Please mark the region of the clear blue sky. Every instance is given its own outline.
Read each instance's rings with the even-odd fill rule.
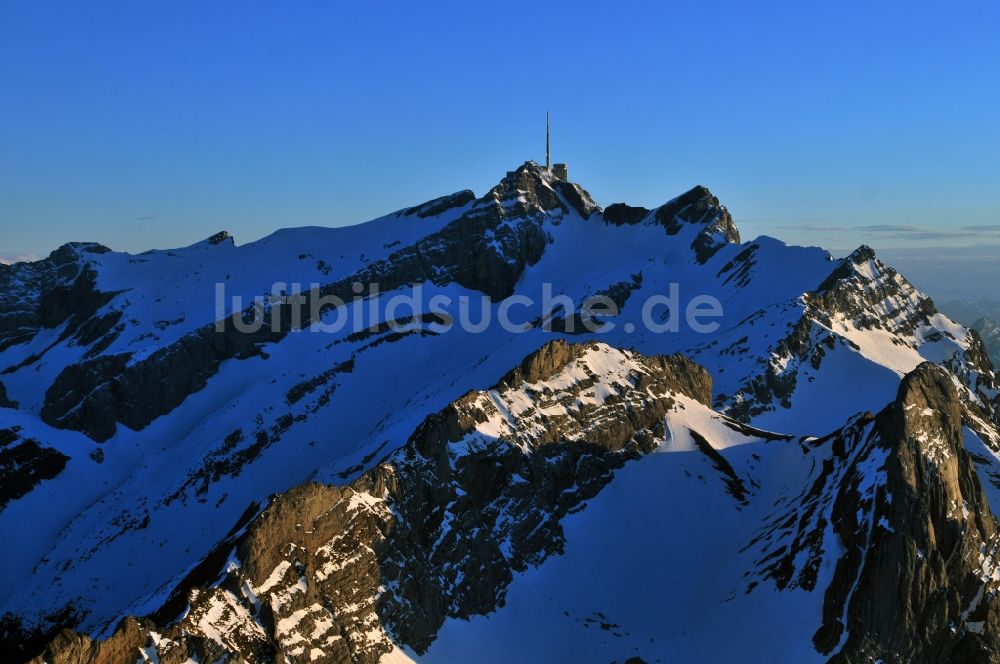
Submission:
[[[227,228],[243,243],[289,225],[348,225],[463,187],[481,193],[525,158],[543,159],[544,111],[553,112],[553,153],[602,204],[623,201],[653,207],[698,182],[707,185],[729,206],[746,237],[766,233],[793,242],[845,250],[864,242],[888,250],[1000,246],[1000,4],[994,2],[577,3],[251,2],[6,2],[0,9],[0,256],[45,254],[67,240],[93,240],[127,251],[185,245]]]

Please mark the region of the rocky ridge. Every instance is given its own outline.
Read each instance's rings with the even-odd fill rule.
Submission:
[[[834,662],[873,661],[896,662],[995,661],[1000,655],[1000,640],[996,636],[998,610],[997,521],[984,493],[972,456],[964,447],[963,402],[949,373],[927,362],[905,377],[896,400],[879,414],[863,414],[829,437],[801,441],[819,461],[801,484],[801,492],[772,513],[747,547],[757,555],[756,571],[747,574],[746,593],[755,592],[758,585],[772,583],[781,590],[802,589],[823,594],[822,619],[812,638],[817,651]],[[822,568],[833,562],[834,575],[825,589],[820,582]]]
[[[968,388],[963,397],[986,406],[991,420],[1000,423],[1000,411],[996,411],[996,388],[992,365],[975,331],[942,328],[938,321],[942,318],[933,302],[893,269],[880,261],[870,247],[863,246],[839,263],[829,276],[813,290],[804,294],[797,303],[802,312],[766,358],[762,357],[750,380],[731,395],[720,395],[715,405],[738,419],[749,421],[759,414],[790,406],[805,366],[819,372],[826,356],[839,349],[859,350],[858,344],[850,338],[858,331],[882,335],[894,346],[918,352],[923,344],[961,341],[967,348],[958,348],[948,367],[962,377]],[[722,273],[738,279],[754,267],[755,244],[751,246],[723,268]]]
[[[170,661],[377,661],[405,646],[418,655],[428,649],[444,620],[497,611],[514,574],[562,552],[562,517],[584,507],[628,460],[653,452],[672,437],[663,427],[678,410],[704,407],[712,386],[705,371],[681,357],[644,357],[593,343],[578,345],[553,342],[533,353],[489,391],[471,393],[423,422],[403,447],[346,487],[305,484],[270,501],[199,573],[210,585],[178,586],[166,609],[149,618],[125,618],[106,642],[65,631],[54,639],[37,662],[96,662],[112,653]],[[822,597],[822,615],[813,638],[817,650],[835,661],[935,662],[945,660],[992,661],[1000,652],[997,593],[1000,576],[996,522],[962,440],[962,402],[950,374],[929,362],[905,377],[896,400],[879,414],[863,414],[826,438],[789,439],[742,429],[815,458],[813,476],[800,479],[801,495],[775,510],[748,547],[759,550],[757,571],[748,575],[745,593],[759,592],[759,584],[773,584],[781,590],[803,589]],[[828,564],[836,569],[826,588],[818,571]],[[743,472],[720,469],[720,479]],[[710,445],[706,455],[726,461]]]
[[[537,262],[547,241],[541,229],[541,216],[565,210],[548,180],[535,165],[526,164],[510,174],[459,218],[414,245],[396,250],[387,259],[303,295],[302,310],[309,310],[309,299],[334,296],[347,303],[354,298],[353,284],[378,283],[384,291],[427,280],[441,285],[453,281],[496,298],[507,297],[524,268]],[[260,344],[279,341],[293,329],[293,320],[284,311],[277,330],[267,324],[251,335],[239,329],[228,317],[220,334],[214,321],[140,361],[131,364],[129,355],[102,356],[70,367],[59,375],[46,394],[43,419],[55,426],[80,430],[100,441],[113,436],[118,421],[134,429],[144,428],[149,422],[179,405],[186,397],[202,388],[224,360],[245,358],[258,354]],[[458,194],[408,209],[404,214],[424,216],[469,204],[468,195]],[[246,321],[260,314],[250,310],[242,314]],[[305,315],[299,325],[306,326],[312,321]]]
[[[711,380],[706,371],[680,356],[648,358],[595,343],[574,345],[555,340],[529,356],[488,392],[471,392],[441,412],[428,417],[402,448],[346,487],[306,484],[274,499],[236,542],[216,572],[199,572],[220,579],[210,587],[178,587],[174,597],[186,597],[190,607],[181,614],[165,616],[168,626],[128,618],[104,645],[68,632],[56,638],[39,661],[98,661],[101,652],[152,649],[162,661],[193,656],[200,662],[234,657],[239,661],[377,661],[401,642],[419,653],[428,647],[445,618],[487,613],[500,606],[513,574],[540,563],[563,548],[560,518],[582,505],[612,479],[615,469],[664,443],[664,419],[673,410],[710,402]]]
[[[743,244],[728,212],[706,188],[697,187],[653,210],[618,204],[603,209],[577,184],[557,181],[533,163],[512,171],[481,199],[466,190],[400,211],[320,246],[321,228],[283,232],[259,252],[222,232],[192,248],[128,257],[91,245],[69,245],[45,261],[3,271],[5,303],[26,302],[1,354],[0,409],[18,405],[17,418],[45,420],[20,434],[10,461],[13,510],[42,500],[40,487],[71,507],[52,518],[66,528],[27,565],[38,578],[0,588],[1,643],[48,642],[51,628],[78,628],[51,641],[61,656],[107,657],[127,635],[149,657],[309,657],[315,650],[355,659],[376,658],[403,644],[414,653],[430,647],[442,621],[497,611],[515,576],[563,551],[562,522],[595,497],[625,463],[666,447],[705,461],[690,472],[695,480],[717,486],[727,505],[749,515],[760,510],[766,463],[725,447],[797,448],[819,469],[801,489],[806,512],[780,510],[745,583],[819,595],[831,584],[823,575],[836,544],[859,535],[827,532],[849,517],[846,505],[875,503],[886,455],[867,415],[842,423],[853,412],[882,409],[903,376],[929,358],[952,375],[971,459],[988,496],[1000,484],[997,381],[981,339],[938,314],[932,303],[864,247],[842,261],[763,238]],[[160,315],[164,284],[120,277],[186,268],[181,279],[237,280],[234,266],[284,243],[287,262],[276,275],[322,275],[307,299],[331,295],[351,300],[355,281],[407,293],[414,282],[452,294],[482,292],[500,307],[546,278],[572,297],[603,293],[621,309],[607,343],[647,353],[621,352],[636,374],[616,377],[598,370],[589,345],[542,344],[570,331],[554,324],[536,324],[526,336],[448,334],[443,316],[384,319],[324,339],[291,333],[309,321],[282,316],[278,327],[244,334],[230,318],[218,333],[211,315]],[[722,299],[728,312],[718,336],[627,335],[623,323],[637,323],[644,299],[677,281]],[[117,600],[100,603],[116,556],[123,550],[162,561],[162,572],[148,572]],[[853,600],[832,598],[814,646],[834,655],[860,630],[836,612]],[[685,423],[713,400],[708,374],[671,355],[682,350],[707,367],[725,393],[713,395],[723,436]],[[935,640],[851,645],[858,652],[925,652],[959,647]],[[677,409],[639,384],[663,371],[673,372]],[[532,392],[584,357],[591,374],[573,375],[571,388]],[[74,513],[75,478],[91,475],[112,488],[90,493]],[[492,383],[531,348],[542,347],[489,391],[455,400],[464,390]],[[320,560],[351,571],[326,583],[315,575]],[[508,397],[534,406],[509,417],[492,394]],[[752,428],[777,419],[797,435],[772,434]],[[320,556],[318,550],[334,539],[333,527],[358,531]],[[336,645],[312,632],[331,620],[336,617]],[[354,397],[391,384],[380,406]],[[954,586],[965,601],[966,583],[949,571],[937,587]],[[176,530],[177,519],[200,519],[198,537]],[[146,614],[104,641],[119,617]],[[531,310],[529,319],[554,323],[551,311]],[[851,366],[851,388],[836,384],[844,366]],[[359,542],[372,549],[371,557],[351,558]],[[349,249],[361,234],[372,237],[355,254]],[[314,523],[308,538],[290,523]],[[61,428],[83,431],[70,445]],[[847,586],[858,569],[844,562]],[[854,486],[833,512],[844,484]],[[233,533],[225,532],[249,502]],[[148,459],[128,459],[132,446]],[[211,511],[221,523],[203,526]],[[159,588],[176,589],[165,601]],[[134,306],[147,296],[151,309]]]
[[[349,303],[354,296],[353,284],[378,283],[384,292],[427,280],[439,286],[453,282],[499,300],[509,296],[525,268],[538,262],[549,240],[541,225],[546,216],[562,217],[571,207],[585,219],[601,210],[580,186],[556,180],[531,161],[512,171],[484,196],[471,202],[467,191],[407,209],[401,214],[419,217],[471,205],[467,211],[445,227],[413,245],[397,249],[384,260],[372,263],[366,269],[302,294],[301,311],[308,311],[311,298],[335,297]],[[221,335],[214,321],[137,362],[129,354],[99,355],[112,340],[121,313],[112,311],[95,318],[95,312],[117,293],[93,293],[85,305],[74,305],[74,319],[66,324],[67,333],[75,331],[79,345],[93,345],[81,363],[72,365],[58,376],[46,393],[42,419],[54,426],[79,430],[99,441],[112,437],[119,422],[133,429],[141,429],[154,419],[169,412],[191,394],[202,389],[224,360],[256,356],[261,344],[278,342],[290,331],[312,322],[306,315],[296,324],[284,309],[277,329],[266,325],[252,335],[238,329],[231,318],[226,318]],[[691,246],[700,262],[704,262],[726,243],[739,243],[739,234],[728,212],[705,187],[697,187],[654,210],[655,220],[673,236],[684,224],[702,227]],[[93,287],[93,276],[81,277],[74,286],[78,291]],[[49,314],[46,325],[65,323],[65,317]],[[262,313],[249,309],[241,314],[244,320],[252,320]]]

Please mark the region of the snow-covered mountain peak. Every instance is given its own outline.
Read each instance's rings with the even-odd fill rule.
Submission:
[[[567,213],[572,209],[585,219],[600,210],[587,191],[577,184],[559,178],[551,171],[533,161],[528,161],[512,171],[508,171],[498,184],[480,199],[480,206],[491,201],[515,214],[527,214],[557,212]]]
[[[77,241],[63,244],[51,253],[48,258],[57,263],[65,263],[82,257],[85,258],[87,254],[102,254],[109,253],[112,249],[95,242]]]
[[[306,483],[272,499],[265,509],[250,508],[207,560],[178,583],[154,620],[125,620],[99,648],[139,646],[164,659],[186,651],[198,661],[235,656],[251,662],[285,656],[370,662],[405,651],[426,652],[445,620],[493,612],[517,575],[561,552],[565,541],[561,521],[602,490],[625,464],[664,447],[693,458],[690,465],[726,494],[726,503],[745,504],[747,488],[715,448],[760,440],[752,432],[714,413],[686,392],[706,400],[708,373],[682,357],[646,357],[598,343],[570,344],[557,340],[532,353],[491,389],[473,391],[423,420],[403,446],[347,486]],[[61,661],[73,641],[56,640],[46,657]]]
[[[818,302],[823,310],[832,316],[851,321],[854,326],[863,329],[882,329],[893,334],[912,335],[919,326],[929,324],[930,317],[938,314],[932,300],[918,290],[894,269],[884,264],[870,247],[863,245],[841,261],[839,265],[817,289]]]
[[[573,344],[558,340],[546,344],[526,357],[517,368],[508,373],[490,391],[471,392],[442,412],[445,419],[433,418],[424,423],[435,428],[434,440],[443,435],[452,441],[462,431],[461,447],[488,445],[496,439],[509,441],[529,450],[546,443],[589,440],[594,444],[616,448],[635,432],[621,428],[620,419],[637,408],[664,414],[673,407],[675,397],[699,403],[707,408],[711,402],[711,378],[705,370],[681,355],[645,357],[631,351],[621,350],[596,342]],[[428,436],[422,427],[417,436]]]
[[[654,219],[672,235],[678,233],[684,224],[694,225],[702,228],[691,245],[700,263],[704,263],[720,249],[727,244],[740,244],[741,240],[739,232],[729,212],[705,186],[698,185],[654,210]]]
[[[620,612],[628,651],[662,636],[671,647],[697,642],[711,651],[714,636],[690,615],[711,615],[715,624],[736,625],[738,616],[780,611],[803,639],[781,643],[781,652],[797,662],[819,657],[812,635],[844,542],[857,544],[868,520],[850,531],[860,501],[875,500],[883,461],[905,424],[876,415],[898,399],[903,377],[931,361],[956,391],[937,398],[937,379],[924,381],[927,403],[905,411],[914,437],[925,431],[929,459],[939,438],[955,460],[964,441],[981,476],[989,498],[999,473],[998,384],[978,337],[934,311],[933,303],[864,246],[842,261],[817,248],[793,247],[767,237],[743,243],[727,208],[707,188],[698,186],[653,209],[616,204],[601,209],[581,187],[529,161],[510,172],[482,197],[464,189],[354,226],[289,228],[238,247],[225,232],[188,247],[129,255],[90,245],[67,245],[42,261],[0,268],[0,469],[9,492],[0,513],[0,537],[24,544],[8,551],[0,597],[0,629],[39,650],[62,627],[76,628],[81,640],[108,636],[122,615],[152,616],[154,622],[127,622],[126,633],[143,652],[166,654],[171,642],[209,661],[230,652],[253,658],[328,656],[372,662],[386,653],[429,652],[458,632],[449,619],[496,613],[524,573],[544,577],[564,552],[576,569],[600,569],[639,597],[648,584],[614,576],[637,568],[677,591],[668,635],[602,585],[575,583],[580,573],[554,572],[552,599],[526,601],[562,617],[543,625],[611,661],[625,653],[580,633],[595,610]],[[615,304],[596,327],[574,327],[582,303],[597,295]],[[280,295],[293,292],[326,303],[296,322]],[[692,326],[688,308],[699,301],[718,303],[715,328]],[[279,315],[253,330],[255,297]],[[836,620],[830,619],[821,647],[838,647]],[[949,426],[923,411],[948,408]],[[963,427],[957,439],[952,404],[958,400]],[[607,542],[581,555],[575,542]],[[434,296],[456,305],[434,313]],[[165,628],[188,608],[178,632]],[[694,601],[708,613],[685,611]]]

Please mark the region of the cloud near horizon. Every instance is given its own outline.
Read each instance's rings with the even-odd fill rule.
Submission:
[[[875,240],[899,240],[922,241],[968,239],[993,239],[1000,240],[1000,225],[975,225],[961,226],[950,229],[937,229],[923,226],[899,224],[839,225],[824,223],[809,223],[813,221],[821,222],[825,220],[803,219],[799,220],[761,219],[737,219],[735,223],[770,223],[771,227],[781,230],[816,233],[857,233]],[[800,223],[787,223],[795,220]]]
[[[0,264],[5,265],[21,262],[33,262],[41,259],[41,257],[33,253],[24,253],[20,254],[16,253],[0,252]]]

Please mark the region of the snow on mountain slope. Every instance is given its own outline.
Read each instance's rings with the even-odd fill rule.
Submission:
[[[821,661],[825,659],[911,661],[993,656],[1000,652],[998,586],[996,522],[963,444],[961,399],[949,374],[925,363],[905,378],[894,401],[878,415],[864,414],[823,439],[786,436],[756,430],[709,410],[709,374],[681,356],[647,357],[595,343],[574,346],[554,341],[532,354],[488,391],[471,392],[420,424],[404,446],[346,487],[304,483],[238,522],[225,542],[181,583],[154,619],[126,619],[105,642],[66,632],[47,646],[45,661],[68,661],[76,652],[128,652],[166,659],[273,661],[456,661],[473,654],[484,661],[620,661],[636,655],[646,661]]]
[[[251,660],[279,656],[374,661],[396,649],[394,638],[423,651],[445,617],[490,612],[503,598],[512,575],[564,549],[560,519],[603,488],[622,464],[659,448],[670,449],[696,422],[707,435],[717,435],[730,447],[753,439],[746,428],[707,409],[712,387],[707,372],[680,357],[644,357],[595,343],[575,347],[556,341],[533,353],[489,391],[470,393],[418,426],[405,446],[346,488],[307,484],[274,501],[242,536],[220,551],[218,572],[202,571],[210,579],[222,572],[220,585],[196,591],[180,623],[162,633],[174,644],[193,643],[185,634],[207,637],[207,644],[195,639],[201,660],[230,652]],[[701,451],[703,480],[737,506],[746,502],[742,481],[713,448]]]
[[[122,614],[142,615],[157,610],[178,582],[209,555],[243,514],[265,505],[269,496],[311,480],[337,484],[357,478],[410,436],[419,423],[472,389],[493,383],[522,358],[553,338],[588,339],[652,355],[683,352],[708,370],[715,382],[714,406],[737,420],[798,435],[822,435],[864,410],[878,411],[895,398],[902,377],[927,359],[946,365],[960,383],[970,429],[991,453],[975,457],[985,480],[996,470],[996,385],[978,338],[935,313],[930,302],[865,248],[840,261],[820,249],[790,247],[768,237],[741,244],[729,214],[707,190],[697,187],[654,210],[617,205],[601,210],[579,186],[554,180],[546,170],[528,162],[479,199],[466,191],[348,229],[291,229],[238,248],[225,233],[183,249],[129,256],[92,245],[68,245],[42,262],[0,267],[0,384],[18,410],[0,409],[0,422],[24,422],[45,447],[65,449],[67,466],[0,510],[0,536],[23,538],[24,523],[45,503],[60,504],[17,552],[1,554],[0,611],[29,631],[69,625],[94,635],[108,635]],[[284,311],[277,328],[244,335],[230,318],[217,333],[216,283],[248,307],[252,297],[270,295],[276,282],[310,300],[335,294],[350,305],[294,323]],[[601,292],[620,304],[618,316],[601,317],[602,330],[566,332],[571,313],[544,299],[547,291],[576,305]],[[434,296],[470,299],[473,323],[488,315],[491,323],[475,334],[462,328],[457,307],[444,315],[407,308],[387,311],[393,295],[416,295],[418,283],[424,304]],[[644,317],[663,325],[698,296],[713,296],[723,305],[718,329],[706,335],[682,321],[677,330],[653,331]],[[356,284],[380,283],[381,295],[354,302]],[[511,332],[496,323],[506,307],[527,331]],[[669,294],[674,283],[679,297],[643,315],[652,296]],[[346,321],[338,332],[309,333],[309,322]],[[390,320],[409,323],[403,330],[388,328]]]
[[[925,364],[905,379],[897,399],[879,416],[865,415],[824,439],[758,440],[722,451],[735,468],[744,468],[752,490],[748,506],[735,505],[706,483],[700,455],[650,454],[622,468],[607,489],[565,520],[566,553],[518,576],[497,614],[447,622],[421,661],[453,661],[468,652],[482,653],[482,661],[622,661],[633,656],[649,662],[748,661],[869,661],[991,661],[997,657],[996,524],[962,445],[960,399],[944,373]]]

